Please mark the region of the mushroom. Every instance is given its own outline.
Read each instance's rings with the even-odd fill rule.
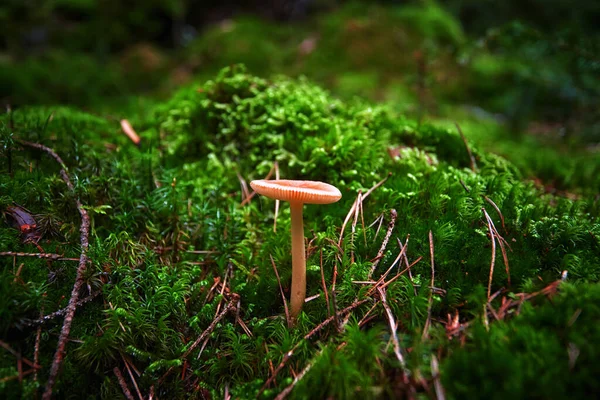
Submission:
[[[255,180],[250,183],[253,190],[262,195],[273,199],[286,201],[290,203],[291,216],[292,256],[292,282],[290,300],[290,309],[291,323],[295,321],[301,310],[305,300],[306,290],[306,267],[303,220],[303,204],[328,204],[336,202],[342,197],[341,192],[335,187],[329,184],[317,181],[291,180]]]

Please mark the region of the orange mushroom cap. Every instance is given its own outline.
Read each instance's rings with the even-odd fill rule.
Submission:
[[[335,187],[329,184],[318,181],[292,180],[255,180],[250,183],[251,187],[258,193],[268,197],[274,199],[292,202],[299,202],[305,204],[327,204],[337,202],[342,196],[341,192]]]

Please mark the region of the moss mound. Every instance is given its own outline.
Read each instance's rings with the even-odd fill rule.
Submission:
[[[44,390],[63,317],[39,318],[67,307],[80,251],[79,218],[75,202],[78,198],[90,215],[89,257],[78,304],[62,369],[53,393],[58,397],[122,398],[125,389],[164,398],[214,398],[228,393],[237,398],[272,397],[290,390],[293,397],[386,398],[414,393],[429,397],[442,386],[450,397],[461,398],[476,386],[486,389],[477,393],[527,395],[526,386],[543,397],[571,387],[594,389],[596,343],[594,338],[600,268],[600,201],[583,190],[576,200],[549,194],[524,179],[521,168],[462,139],[456,129],[424,124],[397,115],[391,108],[360,101],[342,102],[305,79],[257,78],[238,66],[225,69],[203,86],[184,89],[165,102],[127,116],[142,138],[137,147],[121,133],[117,118],[92,115],[69,108],[23,108],[1,118],[0,205],[11,222],[10,207],[21,206],[37,223],[41,238],[36,247],[9,223],[0,225],[0,252],[1,274],[0,334],[6,347],[41,366],[34,381],[33,370],[20,381],[17,358],[7,350],[0,353],[1,389],[10,398],[31,396]],[[274,233],[274,202],[263,198],[246,199],[245,183],[266,176],[276,163],[281,177],[323,180],[338,186],[344,197],[335,206],[306,206],[308,300],[296,327],[288,329],[273,263],[281,276],[281,289],[287,298],[291,273],[289,208],[282,204]],[[58,164],[44,153],[30,149],[21,140],[44,143],[63,158],[75,188],[71,191],[60,177]],[[70,260],[38,258],[42,250]],[[361,195],[361,213],[348,214]],[[377,290],[372,282],[382,277],[388,282]],[[408,239],[404,254],[386,276]],[[490,266],[495,252],[495,267],[490,280]]]

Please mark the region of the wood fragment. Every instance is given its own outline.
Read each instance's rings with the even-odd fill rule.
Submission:
[[[290,316],[286,298],[283,290],[277,268],[273,258],[272,255],[269,255],[271,262],[273,268],[277,279],[280,291],[281,296],[283,301],[286,320],[288,327],[292,327],[292,321]]]
[[[394,353],[400,364],[404,372],[405,376],[409,376],[409,372],[406,368],[404,357],[401,350],[397,334],[397,327],[392,311],[387,302],[385,289],[377,288],[380,295],[380,299],[383,305],[387,315],[390,328],[392,343],[393,343]]]
[[[433,381],[434,381],[434,387],[437,400],[445,400],[446,396],[445,395],[445,391],[442,385],[440,377],[439,365],[438,360],[435,354],[432,354],[430,363]]]
[[[433,292],[435,277],[434,246],[433,235],[431,229],[429,232],[430,255],[431,259],[431,280],[429,296],[428,300],[427,317],[423,331],[422,340],[427,339],[431,322],[431,314],[433,299]]]
[[[135,399],[129,390],[124,378],[120,371],[118,367],[113,367],[113,372],[117,378],[118,382],[122,389],[123,393],[128,400],[135,400]]]
[[[471,169],[474,172],[476,172],[477,167],[475,159],[471,151],[465,136],[463,132],[458,123],[455,122],[455,125],[462,139],[468,153],[470,161]]]
[[[78,197],[75,197],[75,202],[81,218],[80,235],[80,240],[81,250],[79,264],[76,273],[76,277],[67,308],[57,347],[49,374],[42,400],[50,400],[52,396],[52,392],[65,354],[65,349],[79,298],[80,291],[84,281],[84,274],[86,270],[88,261],[89,234],[90,222],[88,214],[85,208]],[[19,140],[19,142],[25,146],[44,151],[53,158],[60,166],[60,175],[67,186],[72,192],[76,191],[70,179],[66,165],[58,154],[48,147],[41,144]]]
[[[139,136],[134,129],[130,123],[127,119],[122,119],[120,122],[121,128],[124,134],[138,147],[141,141],[141,140]]]
[[[393,231],[397,217],[397,213],[395,209],[390,209],[390,215],[391,219],[390,220],[387,231],[381,246],[378,252],[375,260],[368,275],[368,279],[372,279],[371,278],[378,265],[380,260],[382,259],[388,243]]]
[[[62,255],[58,254],[48,253],[30,253],[16,252],[9,251],[5,252],[0,252],[0,256],[24,257],[33,257],[45,259],[48,259],[52,261],[79,261],[79,258],[67,258]]]

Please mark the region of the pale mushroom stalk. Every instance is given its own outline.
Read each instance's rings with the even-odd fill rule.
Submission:
[[[303,204],[329,204],[338,201],[341,197],[340,191],[333,186],[322,182],[312,181],[278,180],[273,181],[265,180],[255,180],[250,183],[252,188],[259,194],[276,199],[290,202],[291,221],[292,279],[290,299],[290,312],[291,324],[294,324],[302,308],[306,294],[306,260],[304,240],[303,209]]]
[[[303,215],[303,203],[299,202],[290,202],[291,220],[291,233],[292,241],[291,245],[292,251],[292,279],[290,301],[290,312],[292,320],[294,322],[301,310],[306,296],[306,258],[304,238]]]

